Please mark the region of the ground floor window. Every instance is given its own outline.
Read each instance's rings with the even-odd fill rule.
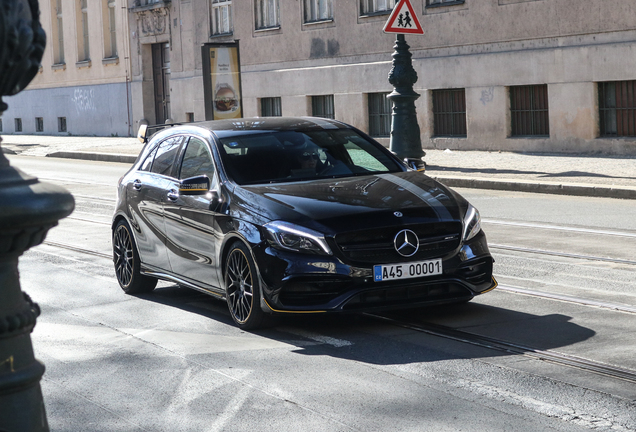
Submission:
[[[272,97],[268,98],[261,98],[261,116],[282,116],[282,106],[280,97]]]
[[[43,123],[43,118],[41,117],[36,117],[35,120],[35,128],[36,132],[43,132],[44,128]]]
[[[391,124],[392,102],[387,97],[389,93],[372,93],[368,94],[369,133],[373,137],[389,137],[391,130]]]
[[[22,132],[22,119],[20,118],[15,118],[15,132]]]
[[[312,115],[318,117],[322,117],[326,118],[335,119],[334,102],[334,95],[324,95],[322,96],[312,96]]]
[[[58,117],[58,131],[61,132],[67,132],[67,126],[66,117]]]
[[[433,98],[433,110],[434,136],[441,137],[467,137],[465,89],[461,89],[447,89],[433,90],[432,94]]]
[[[630,81],[603,82],[598,84],[599,102],[600,135],[608,137],[631,137],[636,136],[636,81]]]
[[[549,136],[549,127],[548,94],[547,85],[516,86],[510,86],[511,126],[511,136]]]

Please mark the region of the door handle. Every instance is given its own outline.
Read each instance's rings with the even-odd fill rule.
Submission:
[[[133,189],[138,191],[139,190],[142,188],[142,183],[139,179],[135,179],[132,185]]]
[[[172,201],[176,201],[179,197],[179,196],[178,192],[174,189],[171,189],[167,194],[167,198]]]

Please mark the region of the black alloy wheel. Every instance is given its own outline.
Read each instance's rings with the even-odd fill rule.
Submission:
[[[113,232],[113,257],[116,275],[118,281],[122,290],[128,294],[134,294],[150,292],[154,289],[157,283],[157,279],[151,277],[145,276],[140,273],[140,259],[128,223],[124,220],[120,220],[117,224]]]
[[[260,289],[255,266],[249,250],[243,243],[237,242],[231,247],[226,260],[225,273],[226,298],[231,316],[238,327],[244,330],[250,330],[260,327],[263,323],[265,313],[262,310],[260,306]]]

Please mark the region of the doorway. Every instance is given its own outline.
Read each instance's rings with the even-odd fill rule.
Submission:
[[[156,124],[163,124],[170,117],[170,43],[159,43],[157,44],[152,44],[152,51],[153,73],[155,101]]]

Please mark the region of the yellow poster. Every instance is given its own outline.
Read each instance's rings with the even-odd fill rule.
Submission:
[[[236,47],[210,47],[210,68],[211,74],[213,115],[215,120],[242,118],[238,51]]]

